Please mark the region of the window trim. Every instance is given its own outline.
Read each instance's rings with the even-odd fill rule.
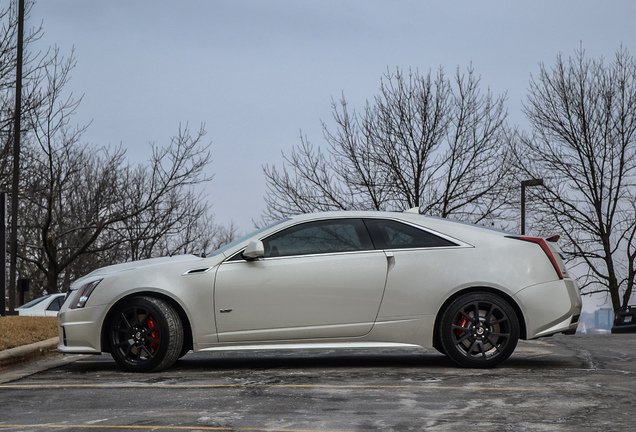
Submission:
[[[263,257],[262,260],[281,259],[286,259],[299,257],[322,256],[326,255],[343,254],[363,253],[383,251],[425,250],[438,249],[450,249],[472,247],[474,246],[452,237],[411,222],[396,218],[385,218],[358,216],[344,216],[340,217],[329,217],[317,219],[299,221],[295,224],[287,226],[258,238],[258,240],[263,241],[267,238],[274,236],[286,230],[306,224],[324,221],[355,220],[361,220],[366,230],[367,235],[372,245],[372,249],[366,249],[354,251],[345,251],[308,254],[289,255],[273,257]],[[377,240],[366,222],[372,220],[389,221],[408,226],[444,240],[452,243],[448,245],[407,247],[380,248],[376,245]],[[227,258],[224,262],[247,262],[242,256],[245,246],[234,254]]]

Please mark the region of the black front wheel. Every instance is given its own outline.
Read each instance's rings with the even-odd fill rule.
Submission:
[[[117,363],[124,368],[133,371],[146,372],[163,370],[174,364],[179,357],[183,344],[184,336],[183,327],[178,315],[172,307],[164,301],[153,297],[133,297],[115,311],[110,322],[109,332],[112,356]]]
[[[465,367],[487,368],[496,366],[511,356],[516,346],[520,335],[518,318],[515,312],[508,303],[499,296],[486,292],[477,292],[462,296],[453,301],[444,311],[439,329],[439,337],[444,352],[456,363]]]

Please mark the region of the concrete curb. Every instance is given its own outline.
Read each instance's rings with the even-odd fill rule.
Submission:
[[[6,350],[0,352],[0,371],[16,366],[43,359],[58,354],[56,349],[59,342],[59,337],[55,337],[47,340]]]

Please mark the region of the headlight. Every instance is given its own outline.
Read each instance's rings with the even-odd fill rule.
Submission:
[[[81,286],[73,297],[72,301],[69,307],[72,309],[83,308],[92,293],[98,284],[100,283],[102,279],[100,279],[87,283]]]

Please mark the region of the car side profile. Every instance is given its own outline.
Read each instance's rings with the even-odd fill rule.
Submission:
[[[119,365],[132,371],[154,371],[168,368],[187,352],[266,349],[434,347],[462,367],[494,367],[511,356],[519,339],[533,339],[558,333],[575,333],[582,304],[577,284],[568,274],[557,243],[558,237],[527,237],[411,212],[329,212],[295,216],[269,225],[206,256],[185,255],[131,262],[98,269],[73,283],[58,317],[60,332],[59,352],[68,353],[110,353]]]

